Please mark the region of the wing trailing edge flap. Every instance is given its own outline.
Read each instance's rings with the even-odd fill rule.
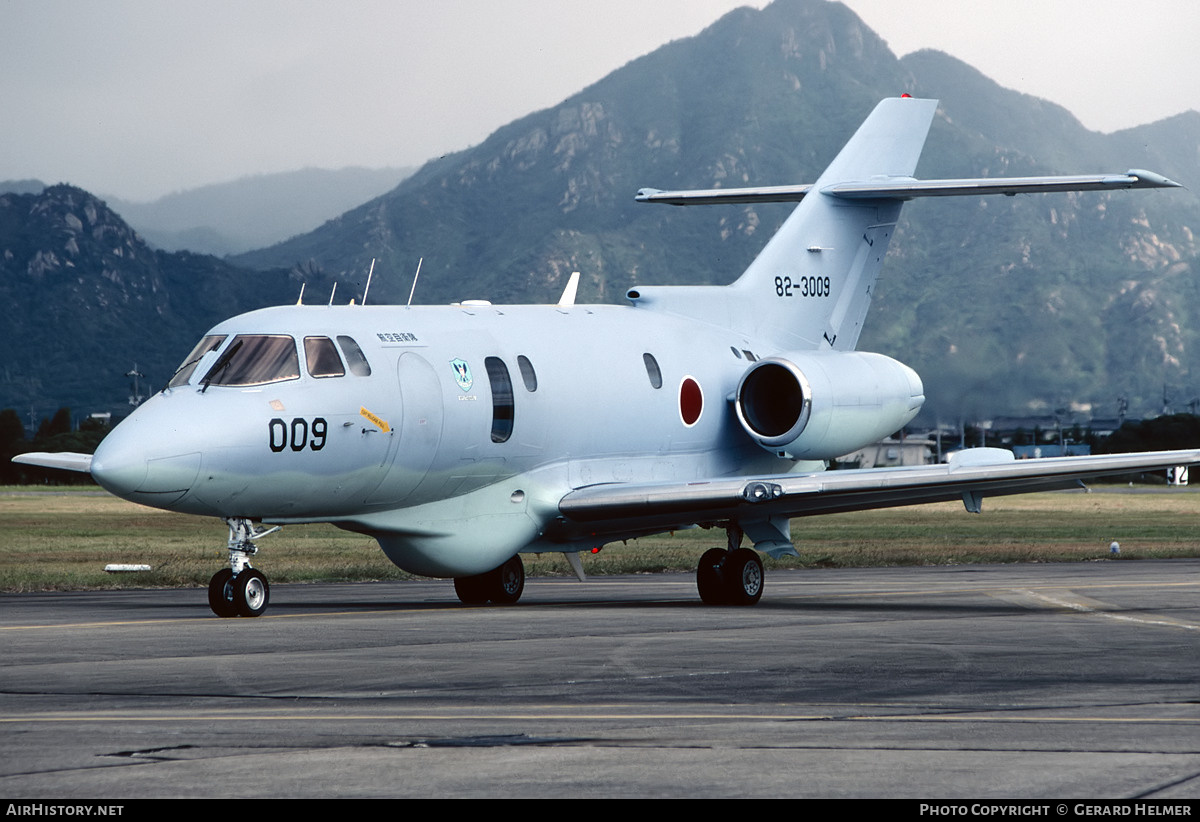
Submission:
[[[992,194],[1046,193],[1050,192],[1182,187],[1177,183],[1154,172],[1132,169],[1124,173],[1008,178],[968,178],[921,180],[910,178],[897,178],[837,183],[820,189],[821,193],[844,199],[894,199],[905,200],[923,197],[972,196]],[[798,202],[814,189],[812,184],[748,188],[668,191],[648,188],[640,189],[635,197],[636,202],[657,203],[674,205],[741,204],[780,202]]]
[[[754,540],[753,524],[766,524],[777,536],[763,541],[777,541],[784,537],[779,518],[804,516],[947,501],[961,500],[968,511],[979,513],[984,497],[1072,487],[1085,479],[1156,470],[1200,463],[1200,450],[1161,451],[1097,456],[1015,460],[1007,450],[970,448],[948,464],[720,479],[683,483],[607,484],[585,487],[568,493],[559,503],[565,533],[595,534],[656,527],[681,527],[686,524],[732,522],[741,524]]]
[[[93,455],[68,452],[30,452],[12,457],[12,462],[37,466],[89,473]]]

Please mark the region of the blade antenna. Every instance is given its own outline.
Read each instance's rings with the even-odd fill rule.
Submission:
[[[580,276],[580,272],[576,271],[571,274],[568,282],[557,304],[558,307],[569,307],[574,305],[577,293]]]
[[[331,290],[331,294],[329,300],[329,305],[332,306],[334,298],[335,292],[336,294],[337,281],[335,281]]]
[[[411,301],[412,301],[423,260],[423,256],[419,260],[417,268],[414,277],[408,300],[406,307],[411,307]]]
[[[365,287],[362,305],[366,306],[367,300],[367,294],[368,294],[374,267],[375,267],[376,258],[373,258],[370,267],[368,275],[368,279]]]
[[[306,283],[302,283],[302,284],[296,305],[303,305],[302,301]]]

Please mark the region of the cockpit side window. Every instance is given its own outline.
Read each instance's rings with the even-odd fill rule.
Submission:
[[[304,337],[304,345],[307,368],[310,375],[317,378],[332,377],[340,377],[345,375],[345,370],[331,339],[323,336]]]
[[[366,377],[371,375],[371,369],[361,349],[352,337],[344,335],[339,335],[337,340],[345,357],[347,365],[353,375]]]
[[[294,338],[284,335],[239,335],[234,338],[226,352],[216,362],[205,379],[213,385],[226,386],[247,386],[265,384],[300,378],[299,362]]]
[[[226,338],[226,335],[207,335],[196,345],[176,371],[168,383],[169,388],[186,385],[204,355],[219,348]]]

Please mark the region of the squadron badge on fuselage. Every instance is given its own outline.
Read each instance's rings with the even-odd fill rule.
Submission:
[[[465,392],[469,391],[472,387],[473,381],[469,365],[464,360],[455,358],[450,363],[454,371],[455,379],[460,388]]]

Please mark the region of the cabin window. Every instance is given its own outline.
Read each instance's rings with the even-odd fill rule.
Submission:
[[[305,337],[304,342],[305,354],[308,372],[311,376],[319,378],[330,377],[340,377],[345,375],[345,371],[332,340],[327,337],[319,336],[317,337]]]
[[[493,417],[491,431],[492,442],[501,443],[507,441],[510,437],[513,429],[514,413],[514,400],[512,384],[507,367],[502,360],[496,357],[486,357],[485,366],[489,379],[491,389],[493,408]]]
[[[337,340],[345,357],[347,365],[353,375],[365,377],[371,375],[371,369],[361,349],[354,339],[349,336],[339,335]]]
[[[168,384],[171,388],[187,384],[198,364],[204,355],[219,348],[226,338],[226,335],[206,335],[191,351],[173,375]]]
[[[202,380],[207,384],[226,386],[254,386],[300,378],[300,370],[295,341],[290,335],[237,335]]]
[[[660,389],[663,383],[661,371],[655,357],[649,353],[643,353],[643,360],[649,380],[653,388]]]
[[[519,355],[517,359],[519,370],[526,388],[530,393],[536,392],[538,383],[536,373],[530,360],[523,355]]]

